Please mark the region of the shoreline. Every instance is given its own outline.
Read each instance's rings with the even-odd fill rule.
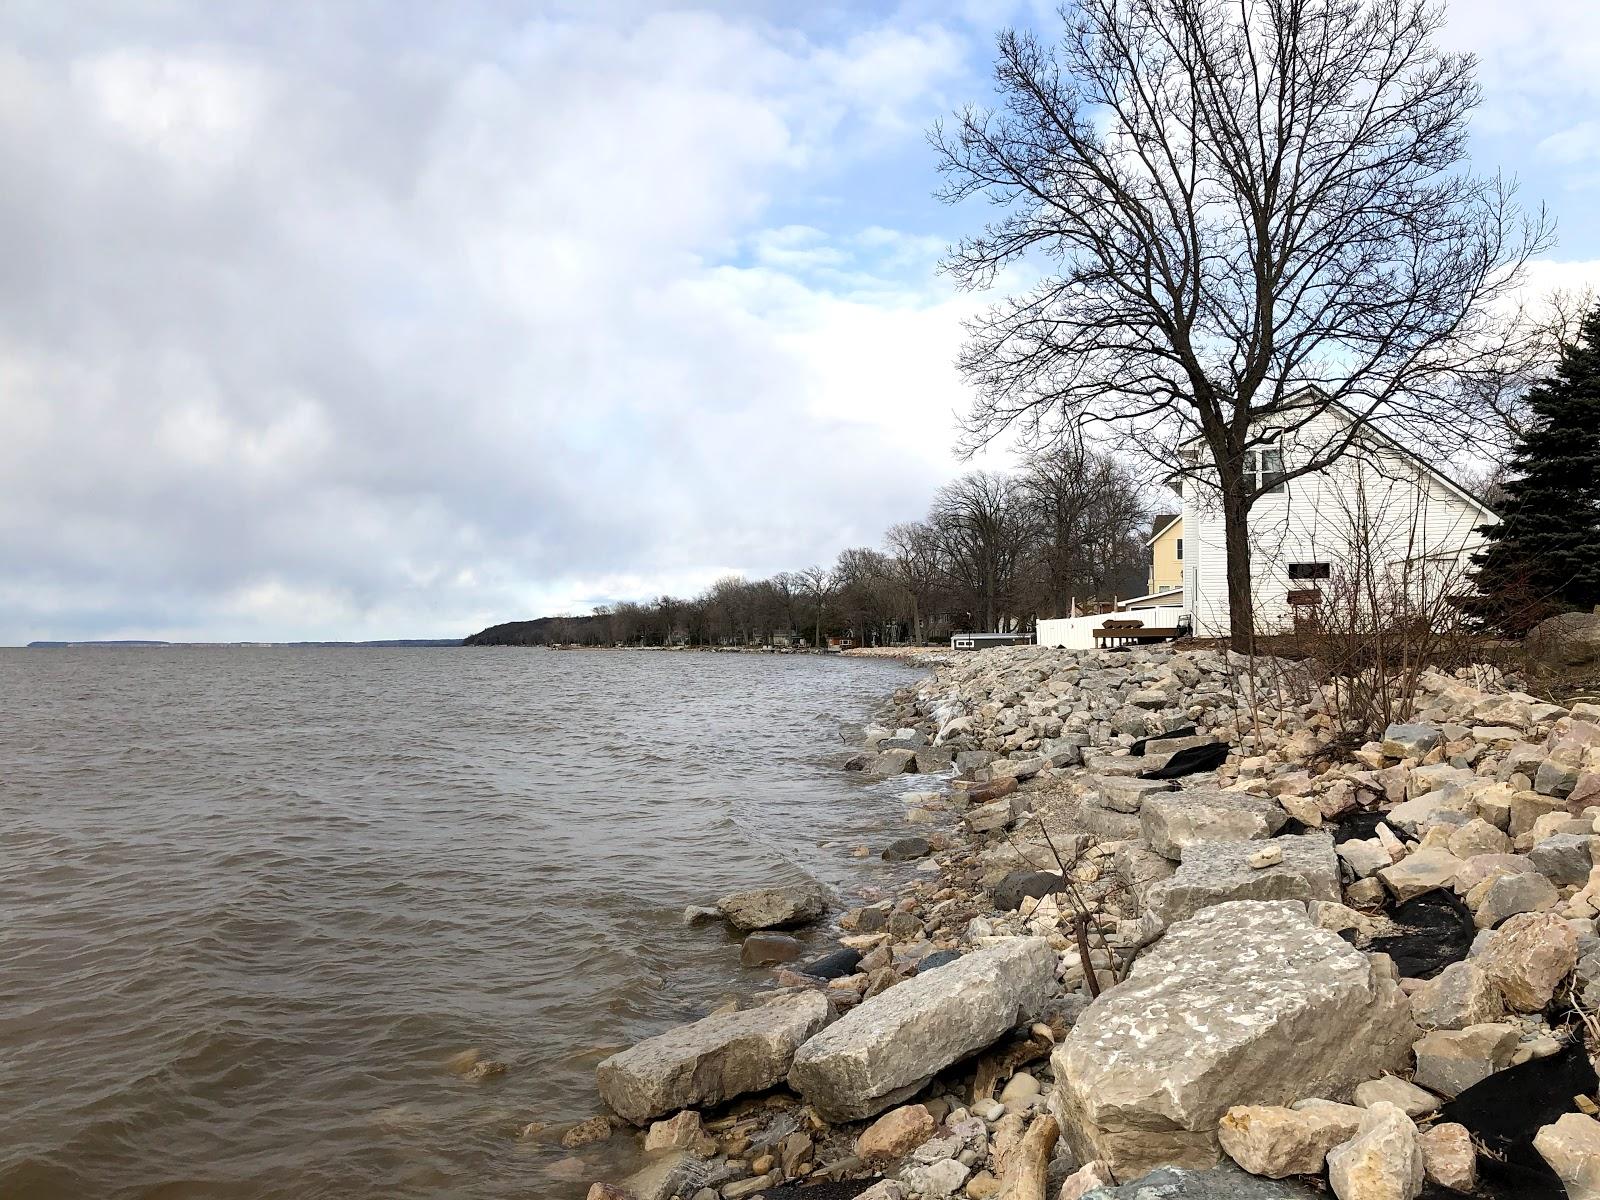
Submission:
[[[906,783],[908,835],[867,851],[918,863],[917,872],[890,889],[864,888],[829,924],[840,949],[808,966],[774,963],[773,987],[601,1063],[601,1089],[615,1111],[606,1136],[643,1132],[647,1166],[623,1182],[594,1184],[590,1200],[745,1200],[825,1178],[876,1200],[956,1196],[976,1200],[1045,1180],[1066,1198],[1176,1162],[1212,1161],[1238,1178],[1253,1161],[1212,1115],[1163,1135],[1136,1114],[1129,1131],[1073,1078],[1090,1052],[1071,1034],[1080,1017],[1141,958],[1179,955],[1228,909],[1227,945],[1260,921],[1259,947],[1303,958],[1309,946],[1361,975],[1379,1015],[1357,1029],[1347,1001],[1322,1014],[1342,1043],[1372,1048],[1334,1070],[1341,1102],[1390,1072],[1435,1084],[1411,995],[1430,996],[1428,978],[1401,972],[1384,948],[1397,904],[1454,882],[1413,881],[1466,824],[1501,856],[1532,853],[1531,819],[1520,829],[1501,796],[1543,796],[1524,805],[1586,829],[1584,851],[1600,850],[1594,811],[1497,779],[1508,755],[1590,717],[1518,693],[1491,668],[1428,679],[1425,715],[1418,740],[1373,741],[1342,763],[1320,759],[1328,723],[1289,707],[1263,709],[1259,676],[1242,677],[1235,658],[1212,650],[1065,651],[1029,647],[946,657],[914,684],[896,691],[845,767]],[[713,1084],[683,1093],[651,1076],[652,1060],[689,1046],[699,1074],[750,1077],[726,1037],[743,1020],[772,1043],[758,1086]],[[1227,1099],[1289,1114],[1296,1071],[1318,1073],[1334,1047],[1311,1045],[1293,1063],[1273,1063],[1286,1088],[1244,1079]],[[1471,820],[1402,817],[1417,777],[1461,788],[1478,777]],[[1496,1001],[1512,1047],[1501,1067],[1554,1055],[1561,1030]],[[1600,877],[1551,890],[1594,949]],[[747,942],[785,952],[783,927],[816,919],[796,908],[743,923]],[[1200,754],[1206,768],[1158,781],[1137,776]],[[1369,1110],[1359,1102],[1339,1107],[1346,1142]],[[1208,858],[1188,859],[1174,840],[1194,842],[1197,821]],[[1284,989],[1325,987],[1286,968]],[[1241,981],[1217,979],[1210,984],[1233,1005]],[[732,896],[690,918],[725,919]],[[1139,1039],[1118,1052],[1136,1077]],[[1155,811],[1183,811],[1186,835]],[[1348,838],[1344,822],[1381,836]],[[1302,668],[1264,659],[1274,673]]]

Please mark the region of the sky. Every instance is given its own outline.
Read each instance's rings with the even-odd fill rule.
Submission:
[[[831,4],[337,0],[321,4],[255,0],[7,0],[0,15],[0,537],[0,645],[43,639],[269,640],[462,636],[486,624],[698,589],[732,571],[755,577],[824,561],[924,512],[935,487],[966,467],[952,453],[966,392],[953,366],[963,318],[979,306],[936,271],[940,251],[982,216],[938,203],[927,127],[963,102],[987,98],[994,32],[1011,23],[1050,28],[1052,5],[1001,0]],[[1530,273],[1530,290],[1600,281],[1600,3],[1590,0],[1451,0],[1446,45],[1478,53],[1484,101],[1473,123],[1473,163],[1518,175],[1524,200],[1549,206],[1561,241]]]

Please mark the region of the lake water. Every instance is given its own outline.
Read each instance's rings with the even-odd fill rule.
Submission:
[[[718,927],[684,927],[680,910],[732,889],[814,876],[847,894],[899,870],[847,851],[902,833],[901,783],[872,785],[839,770],[842,722],[859,722],[917,671],[884,661],[808,657],[493,649],[138,649],[0,650],[0,1197],[30,1200],[366,1197],[582,1197],[588,1181],[626,1168],[631,1137],[579,1151],[588,1178],[574,1179],[573,1151],[515,1136],[526,1123],[574,1121],[598,1112],[592,1068],[609,1051],[702,1014],[727,992],[755,990],[768,975],[739,967],[736,942]],[[472,1047],[509,1065],[503,1077],[475,1083],[445,1071],[447,1058]]]

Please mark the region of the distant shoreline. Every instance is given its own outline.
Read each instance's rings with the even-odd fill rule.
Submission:
[[[255,641],[211,642],[176,642],[152,640],[97,640],[67,641],[37,640],[15,648],[30,649],[64,649],[87,648],[110,649],[193,649],[200,648],[219,649],[242,648],[431,648],[462,647],[462,639],[391,639],[368,641],[300,641],[278,642]]]

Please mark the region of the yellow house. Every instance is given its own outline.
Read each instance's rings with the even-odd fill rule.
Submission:
[[[1147,544],[1151,552],[1151,561],[1147,592],[1154,594],[1180,589],[1183,583],[1183,516],[1170,514],[1157,517]]]

